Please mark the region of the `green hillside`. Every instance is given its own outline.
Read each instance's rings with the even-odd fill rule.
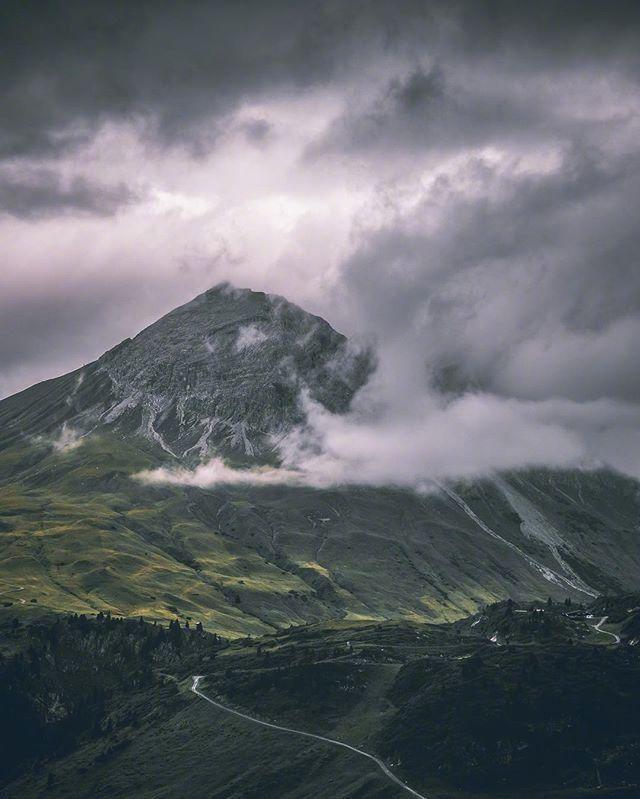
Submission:
[[[476,611],[481,605],[508,597],[523,600],[550,595],[556,599],[589,600],[592,596],[566,582],[550,581],[535,563],[564,575],[553,552],[544,542],[523,534],[519,519],[492,483],[457,488],[457,494],[503,541],[489,535],[447,495],[422,496],[396,489],[349,488],[329,490],[283,487],[222,486],[211,490],[174,486],[147,486],[134,479],[136,472],[167,461],[154,445],[140,438],[126,439],[110,432],[88,437],[80,447],[62,453],[43,443],[21,443],[0,452],[0,580],[2,601],[22,612],[27,603],[57,611],[90,612],[105,611],[154,619],[200,619],[209,628],[230,636],[263,633],[293,624],[337,618],[366,619],[404,618],[419,621],[452,620]],[[628,480],[605,474],[538,475],[513,477],[522,494],[526,491],[562,533],[567,544],[561,556],[595,593],[632,589],[640,572],[635,526],[637,496]]]

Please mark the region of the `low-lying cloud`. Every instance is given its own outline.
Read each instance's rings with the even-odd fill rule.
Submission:
[[[397,486],[426,492],[443,480],[467,480],[488,477],[500,472],[528,468],[584,469],[610,468],[640,479],[640,410],[632,405],[608,401],[577,403],[569,400],[523,401],[501,398],[494,395],[472,393],[447,401],[434,395],[381,407],[374,389],[365,389],[350,414],[333,414],[306,398],[307,423],[275,443],[283,466],[238,469],[227,466],[220,457],[211,458],[193,469],[164,467],[136,475],[146,483],[164,483],[210,488],[220,484],[283,485],[323,488],[348,485]]]
[[[235,343],[235,348],[237,352],[254,347],[265,341],[268,336],[255,325],[246,325],[239,328],[237,339]]]
[[[165,484],[191,486],[204,488],[222,484],[232,485],[247,484],[260,486],[285,484],[290,485],[305,485],[304,475],[295,471],[282,468],[266,467],[259,467],[243,469],[236,469],[225,464],[222,458],[214,457],[201,464],[194,469],[162,467],[157,469],[143,471],[135,475],[136,479],[148,484]]]

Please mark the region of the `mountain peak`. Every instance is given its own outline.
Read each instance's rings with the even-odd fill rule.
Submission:
[[[179,313],[221,301],[228,305],[236,303],[240,303],[247,302],[256,304],[272,300],[281,300],[287,302],[283,298],[246,288],[237,287],[228,281],[222,281],[203,292],[184,304],[175,308],[168,313],[172,314]]]
[[[354,392],[365,381],[368,371],[368,356],[351,352],[347,340],[324,320],[279,297],[221,283],[176,308],[132,338],[126,340],[77,373],[49,381],[48,398],[54,397],[53,407],[38,409],[38,428],[37,433],[50,433],[65,424],[86,432],[112,427],[153,440],[168,453],[180,457],[192,455],[204,456],[211,450],[241,452],[251,457],[268,448],[271,435],[279,435],[304,420],[298,397],[304,387],[316,401],[335,412],[346,411]],[[27,392],[39,393],[37,385]]]

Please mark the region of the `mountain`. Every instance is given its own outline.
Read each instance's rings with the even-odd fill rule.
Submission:
[[[206,292],[79,370],[32,387],[0,402],[0,590],[7,612],[29,616],[43,611],[106,612],[156,619],[201,619],[206,627],[231,638],[333,619],[374,620],[455,621],[494,601],[546,598],[591,601],[596,595],[636,591],[640,576],[637,518],[640,504],[637,482],[610,472],[526,471],[468,484],[448,484],[427,497],[399,488],[341,487],[321,490],[302,486],[237,484],[208,487],[145,484],[135,478],[138,472],[163,466],[193,466],[209,456],[222,456],[239,466],[275,462],[273,440],[305,420],[299,396],[302,389],[332,412],[343,413],[374,367],[370,354],[357,351],[325,322],[284,300],[224,285]]]
[[[78,435],[107,431],[146,437],[171,455],[182,456],[192,453],[203,456],[214,448],[254,456],[269,446],[269,436],[278,436],[302,420],[298,399],[301,388],[307,389],[313,398],[335,413],[347,408],[355,390],[363,384],[370,368],[368,355],[350,351],[346,339],[322,319],[308,314],[284,299],[221,284],[171,312],[133,338],[125,340],[96,361],[72,373],[24,391],[0,404],[0,442],[9,443],[27,435],[45,435],[71,429]]]

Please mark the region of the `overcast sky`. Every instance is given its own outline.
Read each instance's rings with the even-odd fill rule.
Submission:
[[[640,474],[640,223],[640,3],[608,0],[421,2],[410,0],[144,2],[6,1],[0,17],[2,54],[0,72],[0,397],[85,363],[169,310],[221,280],[285,295],[348,334],[376,339],[382,365],[373,387],[376,402],[396,407],[382,429],[368,430],[363,458],[373,434],[412,443],[416,419],[429,416],[418,452],[433,443],[433,459],[449,451],[451,436],[463,438],[460,457],[473,463],[499,439],[514,444],[514,457],[480,460],[494,466],[601,459],[631,474]],[[481,418],[487,434],[479,440],[464,433],[468,421]],[[420,401],[398,409],[398,388]],[[341,439],[333,419],[321,435]],[[371,395],[361,399],[361,410],[375,403]]]

